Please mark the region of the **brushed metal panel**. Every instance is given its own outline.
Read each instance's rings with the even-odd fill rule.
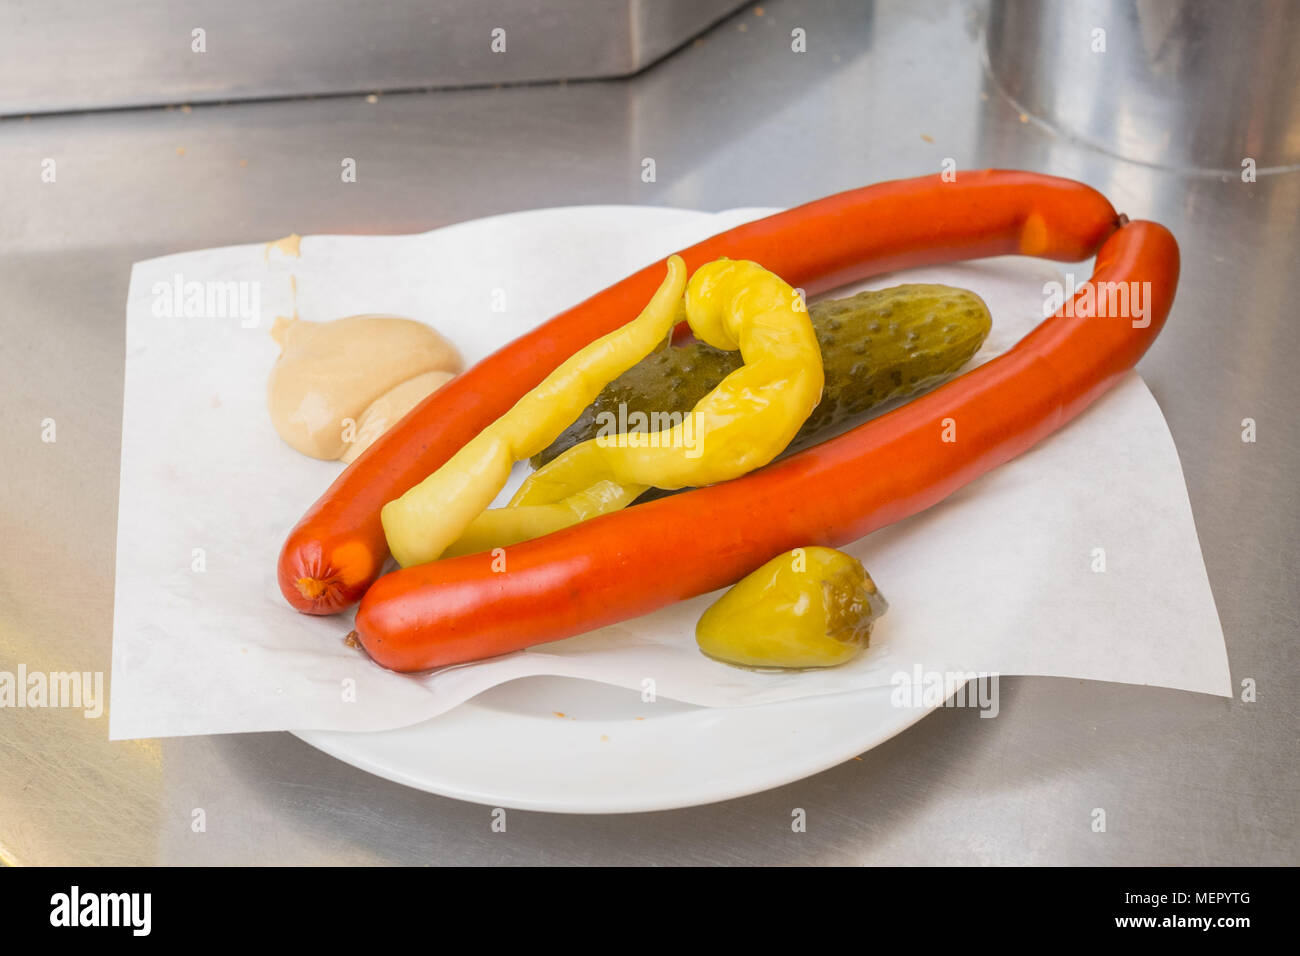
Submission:
[[[1239,174],[1247,157],[1260,169],[1300,165],[1300,4],[1267,0],[1243,0],[1230,4],[1208,0],[1069,0],[994,0],[990,11],[987,46],[990,69],[1002,88],[1027,111],[1063,133],[1127,159],[1183,169]]]
[[[736,0],[387,0],[381,4],[350,0],[276,0],[8,0],[0,6],[0,115],[196,102],[621,76],[637,72],[743,4]],[[504,43],[494,44],[494,30],[504,30]],[[201,53],[193,31],[203,30]]]

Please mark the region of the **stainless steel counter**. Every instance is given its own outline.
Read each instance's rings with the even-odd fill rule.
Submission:
[[[943,709],[874,751],[814,778],[729,803],[645,816],[586,818],[512,812],[507,834],[492,833],[488,809],[406,789],[345,766],[283,734],[108,743],[107,723],[67,710],[0,710],[0,855],[16,863],[1297,863],[1300,826],[1296,704],[1300,445],[1300,328],[1290,313],[1300,241],[1300,172],[1263,176],[1254,183],[1132,164],[1065,140],[1011,106],[981,67],[980,9],[934,2],[865,4],[776,0],[738,14],[649,71],[626,81],[286,101],[42,117],[0,121],[0,448],[0,668],[110,670],[125,295],[132,261],[179,250],[305,233],[413,232],[503,211],[576,203],[646,203],[707,209],[793,204],[866,182],[936,170],[947,156],[963,168],[1010,165],[1087,180],[1129,214],[1167,223],[1183,245],[1184,276],[1170,324],[1140,368],[1166,415],[1180,454],[1237,685],[1251,678],[1259,693],[1252,704],[1140,687],[1033,678],[1004,679],[1000,718],[981,721],[973,710]],[[341,158],[357,158],[358,182],[340,182]],[[807,833],[790,832],[791,807],[807,810]],[[191,833],[191,811],[205,809],[207,833]],[[1091,831],[1092,809],[1106,809],[1107,833]],[[807,53],[791,52],[793,28],[806,30]],[[1257,442],[1242,443],[1242,419],[1257,421]],[[641,181],[642,158],[655,159],[657,182]],[[42,182],[43,159],[56,159],[57,181]],[[57,442],[41,441],[45,418],[56,420]]]

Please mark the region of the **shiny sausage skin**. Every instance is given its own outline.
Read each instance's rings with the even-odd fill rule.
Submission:
[[[1170,232],[1154,222],[1125,223],[1101,246],[1091,283],[1140,283],[1147,308],[1145,321],[1103,315],[1104,306],[1085,304],[1085,289],[1006,353],[927,394],[831,440],[734,480],[642,504],[501,550],[437,561],[387,574],[370,587],[357,613],[356,630],[367,652],[381,665],[399,671],[423,670],[493,656],[622,621],[734,583],[778,553],[805,545],[839,546],[930,507],[974,479],[1023,452],[1074,418],[1132,368],[1157,336],[1172,305],[1179,272],[1179,248]],[[941,440],[949,419],[955,424],[956,441]]]
[[[718,234],[680,253],[691,271],[718,257],[752,259],[810,295],[892,270],[1005,254],[1022,254],[1075,262],[1090,257],[1119,224],[1115,211],[1101,193],[1074,181],[1025,172],[989,170],[957,173],[955,181],[946,182],[938,175],[887,182],[837,194]],[[664,275],[663,259],[604,290],[500,349],[430,396],[356,459],[334,482],[289,533],[278,562],[278,582],[287,602],[304,613],[338,613],[356,602],[377,577],[389,553],[379,516],[381,507],[421,481],[574,352],[637,315]]]

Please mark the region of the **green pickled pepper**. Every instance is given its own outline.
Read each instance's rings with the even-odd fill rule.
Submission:
[[[873,624],[888,606],[860,561],[842,552],[827,547],[805,547],[781,554],[736,583],[701,616],[695,634],[702,653],[726,663],[753,668],[808,668],[836,666],[854,658],[867,646]]]

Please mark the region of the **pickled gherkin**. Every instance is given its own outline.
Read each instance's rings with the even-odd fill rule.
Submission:
[[[983,301],[972,292],[943,285],[909,284],[813,303],[808,310],[822,353],[826,384],[821,399],[789,447],[801,448],[821,440],[828,430],[885,402],[914,395],[948,379],[972,358],[988,335],[992,319]],[[575,444],[594,437],[610,421],[634,423],[626,430],[635,432],[640,421],[660,421],[665,413],[685,413],[743,362],[740,353],[719,350],[699,341],[660,349],[611,382],[558,439],[531,460],[539,468]]]

